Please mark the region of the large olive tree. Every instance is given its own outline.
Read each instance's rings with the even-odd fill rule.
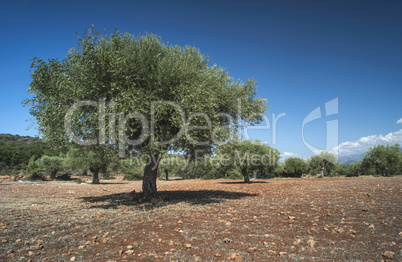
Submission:
[[[258,123],[266,109],[266,100],[256,98],[256,84],[254,80],[234,81],[225,70],[215,65],[209,66],[210,60],[194,47],[187,47],[174,46],[163,43],[159,37],[150,34],[136,37],[129,34],[122,34],[117,31],[111,35],[99,35],[92,27],[78,38],[78,45],[67,53],[65,60],[51,59],[46,62],[35,57],[32,64],[32,80],[29,91],[33,96],[25,102],[31,106],[31,114],[36,118],[41,135],[45,138],[61,144],[72,142],[101,147],[105,146],[118,148],[121,155],[127,150],[135,150],[148,156],[148,161],[144,171],[143,190],[145,198],[153,198],[157,192],[156,181],[159,158],[169,150],[186,153],[195,153],[199,150],[210,151],[219,143],[231,136],[227,130],[238,127],[243,121]]]

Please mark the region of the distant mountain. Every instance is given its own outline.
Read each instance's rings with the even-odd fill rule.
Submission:
[[[348,155],[344,156],[340,156],[338,159],[340,164],[347,165],[353,163],[355,163],[361,160],[363,160],[362,159],[366,153],[364,152],[365,153],[357,154]]]

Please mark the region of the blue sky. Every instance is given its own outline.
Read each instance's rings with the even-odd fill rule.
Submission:
[[[0,6],[0,52],[2,60],[0,67],[0,133],[7,133],[33,136],[38,134],[35,129],[26,130],[30,123],[25,121],[31,119],[27,108],[22,108],[21,101],[28,97],[27,89],[30,82],[30,61],[33,57],[46,58],[65,58],[66,50],[75,46],[77,41],[75,31],[82,33],[85,25],[94,24],[97,29],[112,33],[117,26],[121,32],[129,32],[134,35],[149,33],[160,35],[163,41],[172,44],[196,46],[204,54],[209,55],[211,62],[226,68],[235,79],[256,78],[258,86],[257,95],[268,99],[270,107],[266,113],[271,125],[269,130],[249,131],[250,138],[264,140],[287,156],[296,155],[306,158],[314,154],[302,141],[302,122],[315,108],[320,107],[322,117],[306,124],[304,130],[304,139],[318,150],[326,148],[326,121],[338,122],[338,131],[330,130],[332,136],[337,133],[340,155],[360,153],[376,143],[402,143],[402,123],[396,123],[402,116],[401,103],[402,91],[402,1],[317,1],[107,1],[1,1]],[[325,103],[338,97],[337,114],[326,116]],[[276,143],[273,139],[272,115],[287,114],[276,121]]]

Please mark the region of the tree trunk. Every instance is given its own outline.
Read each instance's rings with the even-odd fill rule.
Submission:
[[[166,181],[168,181],[168,171],[169,170],[165,169]]]
[[[321,178],[325,177],[324,176],[325,168],[325,164],[324,162],[321,173]]]
[[[242,173],[244,178],[244,182],[246,183],[250,183],[250,180],[249,175],[246,169],[242,169]]]
[[[144,170],[143,183],[142,187],[145,200],[150,200],[156,197],[157,195],[157,190],[156,181],[159,162],[159,157],[158,155],[150,154],[148,158],[148,160]]]
[[[98,184],[100,183],[99,178],[99,171],[92,172],[93,174],[93,180],[92,184]]]
[[[57,171],[51,171],[51,176],[50,177],[52,180],[56,178]]]

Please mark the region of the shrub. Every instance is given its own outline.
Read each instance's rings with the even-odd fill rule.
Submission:
[[[124,179],[127,180],[134,180],[134,181],[138,180],[142,180],[143,178],[143,174],[144,172],[142,168],[132,168],[130,169],[126,169],[124,172]]]
[[[233,169],[234,170],[229,170],[227,173],[227,178],[229,179],[242,180],[243,178],[243,177],[239,170]]]
[[[102,173],[103,179],[107,180],[112,179],[114,178],[113,174],[112,176],[110,172],[104,172],[106,173]]]
[[[194,163],[193,169],[193,173],[196,178],[207,179],[214,179],[221,178],[225,175],[224,174],[223,172],[219,172],[219,170],[218,166],[211,161],[211,157],[206,157],[201,161],[197,162],[196,164]]]
[[[276,177],[281,177],[283,176],[285,171],[284,170],[284,165],[285,164],[281,163],[279,165],[275,167],[272,173],[273,176]]]
[[[29,161],[26,171],[28,172],[29,176],[28,175],[28,180],[43,180],[43,172],[39,160],[35,160],[35,156],[32,156]]]
[[[46,172],[50,173],[50,175],[51,179],[55,179],[56,177],[57,172],[62,170],[63,168],[64,160],[62,157],[54,156],[50,156],[44,155],[39,159],[40,163],[39,163]]]

